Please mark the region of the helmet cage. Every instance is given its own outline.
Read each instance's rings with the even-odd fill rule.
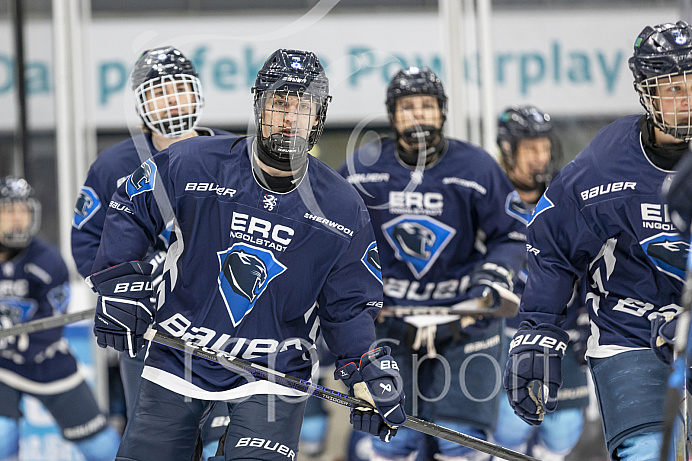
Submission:
[[[676,74],[670,74],[648,78],[634,84],[636,90],[639,94],[640,103],[646,110],[655,126],[663,132],[686,142],[692,141],[692,96],[688,92],[692,78],[692,70]],[[674,77],[682,77],[675,80]]]
[[[328,104],[331,99],[329,92],[329,82],[322,65],[314,53],[304,51],[279,49],[268,58],[258,72],[256,81],[252,90],[254,94],[254,110],[258,147],[263,161],[273,167],[289,171],[299,169],[307,159],[307,154],[319,140],[324,129]]]
[[[135,88],[135,93],[138,113],[148,128],[166,138],[177,138],[193,130],[196,126],[204,105],[204,99],[199,78],[194,75],[182,74],[164,75],[158,78],[146,81]]]
[[[25,204],[31,215],[30,220],[27,226],[23,228],[12,226],[7,229],[5,224],[0,225],[0,245],[8,248],[17,249],[25,248],[38,233],[40,226],[41,205],[35,198],[0,198],[0,220],[4,214],[9,214],[11,209],[18,204]]]

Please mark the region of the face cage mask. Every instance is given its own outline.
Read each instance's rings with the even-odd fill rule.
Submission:
[[[510,177],[510,180],[515,188],[527,192],[546,188],[558,170],[558,163],[562,156],[561,147],[556,137],[552,133],[542,137],[549,139],[551,143],[550,154],[550,160],[547,164],[543,172],[532,174],[532,179],[534,184],[526,184],[518,181]],[[500,149],[505,168],[510,176],[517,166],[517,157],[518,143],[523,140],[528,139],[537,139],[535,138],[520,138],[516,137],[511,140],[504,140],[500,142]]]
[[[683,74],[652,77],[644,80],[635,86],[640,95],[640,101],[649,114],[655,126],[665,133],[673,136],[688,143],[692,138],[692,95],[687,94],[688,80],[692,76],[692,72],[684,72]],[[683,101],[687,101],[687,109],[678,109]],[[673,81],[673,77],[683,76],[682,81]],[[670,107],[664,108],[664,104]],[[665,94],[661,96],[663,90]]]
[[[424,158],[423,164],[427,164],[430,159],[438,154],[439,147],[444,146],[443,140],[442,129],[445,120],[444,113],[440,107],[439,118],[441,122],[439,127],[427,122],[431,122],[435,117],[426,115],[425,120],[420,124],[415,119],[413,125],[408,126],[401,131],[395,126],[395,114],[397,110],[401,111],[404,109],[396,109],[390,116],[391,122],[397,141],[398,152],[402,160],[409,165],[416,165],[421,156]],[[403,145],[404,141],[407,145]]]
[[[140,85],[135,91],[138,113],[148,128],[166,138],[177,138],[193,130],[196,126],[204,105],[204,99],[201,88],[201,82],[197,77],[187,74],[170,75],[148,81]]]
[[[31,217],[28,226],[22,230],[16,228],[0,232],[0,245],[12,249],[24,249],[38,233],[40,226],[40,219],[41,207],[39,202],[36,199],[31,198],[27,199],[0,199],[0,216],[5,213],[9,213],[9,210],[5,210],[11,205],[18,203],[27,204]]]
[[[300,93],[268,90],[261,93],[255,93],[255,114],[256,118],[259,159],[269,166],[284,171],[294,171],[302,168],[307,160],[308,151],[312,148],[319,138],[323,129],[326,110],[326,102],[322,102],[320,98],[308,93]]]

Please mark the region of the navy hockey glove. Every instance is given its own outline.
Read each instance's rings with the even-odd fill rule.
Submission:
[[[546,412],[553,412],[557,405],[557,393],[562,384],[561,369],[561,361],[565,354],[569,338],[568,334],[560,328],[550,324],[543,324],[535,325],[531,322],[524,321],[520,325],[510,344],[509,356],[504,375],[504,384],[510,404],[516,415],[529,424],[536,426],[540,424]]]
[[[398,427],[406,422],[406,415],[403,407],[404,403],[403,382],[396,362],[390,355],[391,351],[389,347],[384,346],[363,354],[358,365],[351,362],[335,371],[335,379],[341,379],[349,387],[351,395],[369,402],[377,411],[367,408],[356,408],[351,411],[351,423],[355,430],[366,432],[379,437],[382,441],[387,442],[396,434]]]
[[[491,308],[499,306],[500,302],[500,296],[492,285],[496,284],[511,291],[513,290],[513,275],[510,270],[498,264],[487,262],[475,270],[472,274],[470,279],[469,286],[466,292],[469,298],[481,298],[489,295],[493,295],[493,304]]]
[[[674,353],[675,335],[677,327],[677,317],[672,313],[666,313],[668,314],[655,316],[651,323],[651,333],[650,344],[655,355],[659,359],[664,363],[668,365],[672,365],[674,358]]]
[[[153,292],[151,276],[152,266],[147,263],[136,261],[123,263],[93,274],[87,278],[87,282],[98,295],[98,299],[95,317],[94,330],[98,345],[105,348],[109,346],[119,351],[127,351],[133,359],[145,344],[143,336],[149,325],[153,323],[155,314],[155,308],[152,299]]]
[[[670,211],[670,217],[677,227],[687,235],[690,230],[690,226],[692,222],[692,154],[687,153],[677,165],[677,171],[666,193],[666,197]]]

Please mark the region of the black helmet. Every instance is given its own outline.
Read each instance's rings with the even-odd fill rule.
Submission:
[[[438,157],[445,145],[442,128],[446,119],[447,107],[447,98],[441,81],[433,71],[426,67],[412,67],[408,69],[403,69],[396,73],[392,79],[387,89],[386,104],[390,122],[397,140],[397,153],[404,162],[410,165],[416,165],[424,158],[426,166]],[[441,115],[441,121],[439,126],[425,124],[410,126],[401,132],[395,124],[395,113],[398,99],[409,95],[430,95],[437,99]]]
[[[297,170],[306,163],[307,153],[318,141],[323,131],[328,105],[331,98],[329,94],[329,83],[324,68],[315,54],[307,51],[279,49],[266,60],[258,73],[254,87],[254,110],[257,130],[258,154],[261,160],[269,166],[286,171]],[[276,133],[267,135],[263,134],[263,127],[280,126],[284,123],[282,115],[279,126],[276,120],[264,120],[264,113],[267,100],[276,96],[286,98],[293,95],[303,101],[305,97],[310,103],[310,116],[316,117],[317,123],[309,129],[305,136]]]
[[[167,46],[144,51],[135,64],[132,76],[132,88],[136,95],[138,113],[148,128],[167,138],[176,138],[194,129],[196,125],[204,105],[204,101],[200,81],[191,62],[177,49],[171,46]],[[166,107],[155,111],[150,102],[157,90],[161,90],[162,94],[165,99]],[[167,94],[167,84],[172,82],[185,84],[182,88],[176,87],[175,95],[177,95],[175,103],[169,101],[171,94]],[[174,109],[178,113],[170,113]]]
[[[659,101],[658,84],[670,82],[671,77],[684,74],[692,70],[692,27],[682,20],[676,23],[668,23],[645,27],[635,40],[633,56],[629,60],[629,66],[633,74],[635,90],[639,93],[642,106],[646,109],[653,123],[664,132],[686,141],[692,140],[692,127],[688,121],[683,124],[665,122]],[[679,95],[687,98],[687,93]]]
[[[498,128],[497,143],[506,169],[511,170],[515,167],[517,147],[520,141],[525,139],[548,138],[551,142],[551,158],[546,172],[539,177],[535,179],[536,183],[545,185],[549,182],[556,170],[561,156],[560,144],[554,134],[550,116],[533,106],[514,106],[506,109],[499,115],[497,124]]]
[[[9,176],[0,179],[0,211],[11,205],[18,203],[22,203],[26,204],[31,214],[31,218],[27,227],[23,228],[19,228],[13,227],[4,229],[0,234],[0,247],[15,249],[21,249],[26,247],[37,233],[40,227],[40,212],[41,208],[39,202],[34,198],[34,190],[25,179]]]

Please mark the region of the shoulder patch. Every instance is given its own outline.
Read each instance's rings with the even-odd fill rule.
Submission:
[[[139,194],[145,192],[154,190],[157,167],[152,159],[148,159],[136,170],[128,178],[126,182],[126,191],[130,199]]]
[[[80,230],[84,224],[91,219],[101,206],[101,202],[99,196],[91,187],[83,186],[80,190],[75,206],[72,226]]]

